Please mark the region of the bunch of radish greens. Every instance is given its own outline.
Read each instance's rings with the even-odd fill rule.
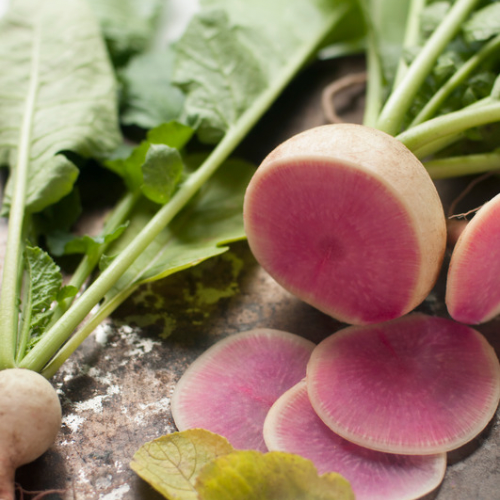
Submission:
[[[156,0],[122,2],[89,0],[16,0],[0,22],[0,164],[9,171],[3,202],[3,214],[8,217],[8,237],[2,277],[0,308],[0,372],[9,382],[0,382],[0,405],[12,408],[0,425],[0,466],[0,498],[11,498],[14,468],[39,456],[52,440],[59,424],[47,423],[48,435],[42,439],[40,430],[21,418],[23,411],[60,417],[60,410],[41,412],[52,398],[25,375],[45,383],[103,319],[144,282],[160,279],[227,250],[226,244],[245,237],[241,214],[244,190],[254,170],[246,162],[227,158],[295,75],[322,47],[341,41],[341,52],[364,38],[369,71],[365,123],[395,136],[420,158],[431,158],[426,165],[434,177],[477,172],[497,168],[499,155],[495,152],[500,112],[498,73],[499,2],[460,1],[448,2],[321,0],[204,0],[178,41],[172,44],[159,22],[163,2]],[[108,217],[100,235],[75,237],[70,231],[79,215],[78,175],[92,159],[117,174],[125,187],[124,195]],[[53,258],[68,254],[82,254],[81,262],[67,284]],[[123,139],[120,125],[135,125],[147,131],[135,149]]]
[[[38,457],[53,441],[60,425],[61,409],[48,380],[97,325],[142,283],[164,277],[228,250],[226,243],[244,238],[242,207],[244,190],[255,168],[243,161],[227,158],[302,66],[311,59],[342,19],[351,18],[356,6],[348,1],[330,2],[304,0],[263,2],[204,0],[178,40],[168,32],[176,23],[161,23],[164,0],[99,1],[95,0],[14,0],[0,22],[0,165],[9,168],[3,201],[3,214],[8,217],[8,237],[2,277],[0,308],[0,498],[12,499],[15,468]],[[96,162],[115,173],[124,193],[98,235],[74,235],[70,233],[81,212],[78,177],[81,170],[89,168],[89,162]],[[67,283],[54,258],[81,253],[81,262]],[[121,125],[139,127],[145,131],[136,147],[124,140]]]

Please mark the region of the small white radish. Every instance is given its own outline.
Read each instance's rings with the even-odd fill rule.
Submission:
[[[14,477],[16,468],[33,461],[43,454],[53,444],[61,425],[61,408],[58,396],[49,381],[34,371],[15,368],[0,371],[0,500],[14,500]]]
[[[428,295],[438,277],[446,245],[446,225],[442,205],[434,185],[422,164],[403,144],[390,135],[361,125],[349,124],[334,124],[310,129],[289,139],[269,154],[254,174],[246,193],[244,205],[245,228],[251,250],[259,263],[283,287],[309,304],[346,323],[361,324],[381,322],[401,316],[415,308]]]

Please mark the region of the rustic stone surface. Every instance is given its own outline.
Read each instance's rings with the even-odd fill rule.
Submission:
[[[142,288],[115,313],[112,319],[102,324],[63,367],[53,380],[63,403],[63,425],[56,444],[40,459],[18,471],[17,480],[28,490],[62,490],[45,498],[71,500],[97,499],[106,500],[159,499],[159,495],[131,471],[129,463],[134,453],[143,443],[175,430],[170,411],[170,397],[176,382],[189,364],[208,347],[224,336],[257,327],[270,327],[297,333],[317,342],[339,329],[342,325],[294,298],[278,286],[255,262],[246,243],[234,244],[230,252],[190,270]],[[278,143],[295,133],[324,122],[320,104],[320,93],[325,84],[349,71],[362,69],[363,60],[353,59],[346,62],[326,62],[312,66],[297,79],[239,149],[240,154],[257,162]],[[478,440],[452,454],[444,483],[429,498],[440,500],[500,500],[500,472],[497,465],[500,460],[500,428],[496,417]],[[444,276],[419,310],[446,317],[443,301],[444,281]],[[447,202],[466,184],[466,180],[438,182],[439,189]],[[480,329],[500,352],[500,320],[494,320]]]

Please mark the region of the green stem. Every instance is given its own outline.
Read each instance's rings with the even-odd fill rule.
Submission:
[[[435,154],[440,151],[464,138],[464,134],[462,130],[461,132],[448,134],[428,142],[416,149],[411,151],[420,159],[428,157]],[[462,109],[462,111],[466,109],[472,110],[480,107],[487,106],[493,103],[498,102],[490,97],[486,97]]]
[[[281,75],[258,97],[254,103],[239,119],[236,125],[228,131],[206,160],[181,186],[169,202],[161,208],[145,227],[96,280],[90,286],[64,315],[44,334],[40,340],[21,362],[20,367],[41,371],[92,309],[106,294],[126,270],[132,265],[135,260],[211,176],[247,134],[311,55],[316,51],[319,45],[340,18],[338,14],[333,14],[325,25],[325,29],[319,33],[293,57],[283,69]]]
[[[115,296],[111,300],[107,300],[101,305],[96,313],[83,325],[78,329],[75,333],[61,348],[42,371],[41,374],[48,379],[52,377],[59,369],[63,364],[76,350],[82,343],[95,329],[103,320],[114,312],[119,306],[123,302],[131,295],[135,292],[139,285],[134,285]]]
[[[125,222],[133,208],[141,196],[140,191],[128,192],[117,205],[105,223],[101,234],[108,234],[112,232]],[[103,254],[109,245],[102,244],[97,252],[95,252],[91,255],[85,255],[69,281],[68,285],[73,286],[79,290],[94,270]],[[54,312],[49,328],[49,330],[70,306],[75,298],[69,298],[57,306]]]
[[[463,22],[476,5],[479,0],[457,0],[443,20],[422,48],[413,62],[409,67],[400,83],[394,90],[383,108],[377,124],[377,128],[394,136],[399,133],[405,116],[421,86],[431,71],[437,59],[441,54],[446,46],[461,28]]]
[[[431,118],[439,109],[443,103],[454,90],[469,77],[469,76],[483,61],[500,49],[500,35],[499,35],[483,46],[481,50],[474,55],[458,69],[456,73],[445,83],[427,103],[414,119],[410,126],[415,126]]]
[[[32,313],[31,315],[32,305],[31,291],[29,286],[24,286],[23,300],[22,301],[23,306],[20,324],[21,329],[18,338],[18,343],[16,351],[16,364],[20,362],[26,351],[30,336],[30,328]],[[25,282],[29,277],[30,276],[25,276]]]
[[[3,272],[1,288],[0,313],[0,369],[9,368],[15,366],[15,352],[17,344],[17,337],[19,316],[18,311],[20,287],[20,268],[22,264],[23,252],[22,236],[25,225],[25,215],[24,211],[29,173],[30,147],[36,100],[39,82],[40,43],[39,28],[36,26],[32,52],[30,81],[28,89],[17,151],[18,157],[14,172],[14,186],[9,216],[6,254],[3,265]]]
[[[367,70],[366,97],[363,121],[364,125],[374,127],[378,117],[382,104],[383,78],[382,64],[377,50],[378,44],[376,37],[376,29],[374,28],[371,13],[366,0],[360,0],[359,4],[367,30],[366,56]]]
[[[411,150],[416,151],[422,148],[427,144],[431,143],[441,138],[458,134],[468,129],[494,122],[500,121],[500,102],[494,100],[492,103],[485,105],[465,108],[458,111],[434,118],[430,120],[405,131],[396,137]]]
[[[375,127],[382,104],[382,92],[383,88],[382,79],[382,66],[380,60],[372,42],[369,42],[367,50],[367,74],[366,101],[363,119],[363,125],[371,127]]]
[[[403,43],[402,52],[417,45],[420,35],[420,23],[421,13],[426,4],[426,0],[410,0],[410,4],[409,8],[404,40]],[[404,58],[404,54],[401,55],[397,70],[393,87],[394,89],[399,85],[408,69],[408,66]]]
[[[483,173],[489,171],[500,169],[500,153],[487,153],[483,154],[477,154],[432,160],[423,163],[432,178],[437,179],[462,176]]]

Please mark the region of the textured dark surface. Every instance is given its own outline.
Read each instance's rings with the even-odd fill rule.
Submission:
[[[56,444],[40,459],[18,471],[17,480],[28,490],[61,489],[45,498],[72,500],[92,499],[109,500],[156,499],[161,497],[130,470],[129,463],[134,453],[143,443],[175,430],[170,411],[170,397],[176,382],[188,365],[209,346],[224,336],[256,327],[278,328],[302,335],[316,342],[342,327],[339,323],[297,300],[284,291],[256,264],[245,242],[233,245],[231,252],[197,267],[141,289],[116,311],[112,319],[101,325],[52,380],[59,391],[63,405],[63,425]],[[340,62],[324,62],[313,65],[298,77],[239,149],[239,154],[258,163],[279,142],[304,129],[325,123],[321,107],[321,90],[330,81],[348,72],[362,70],[363,60],[352,59]],[[429,498],[441,500],[500,500],[500,429],[496,417],[478,440],[452,454],[444,483]],[[418,310],[446,317],[443,300],[444,282],[443,276],[434,290]],[[438,182],[438,187],[446,204],[467,184],[468,179]],[[500,320],[494,320],[480,329],[500,353]],[[476,190],[478,198],[498,191],[497,182],[490,181]],[[343,108],[351,120],[360,117]],[[475,206],[470,198],[463,210]]]

